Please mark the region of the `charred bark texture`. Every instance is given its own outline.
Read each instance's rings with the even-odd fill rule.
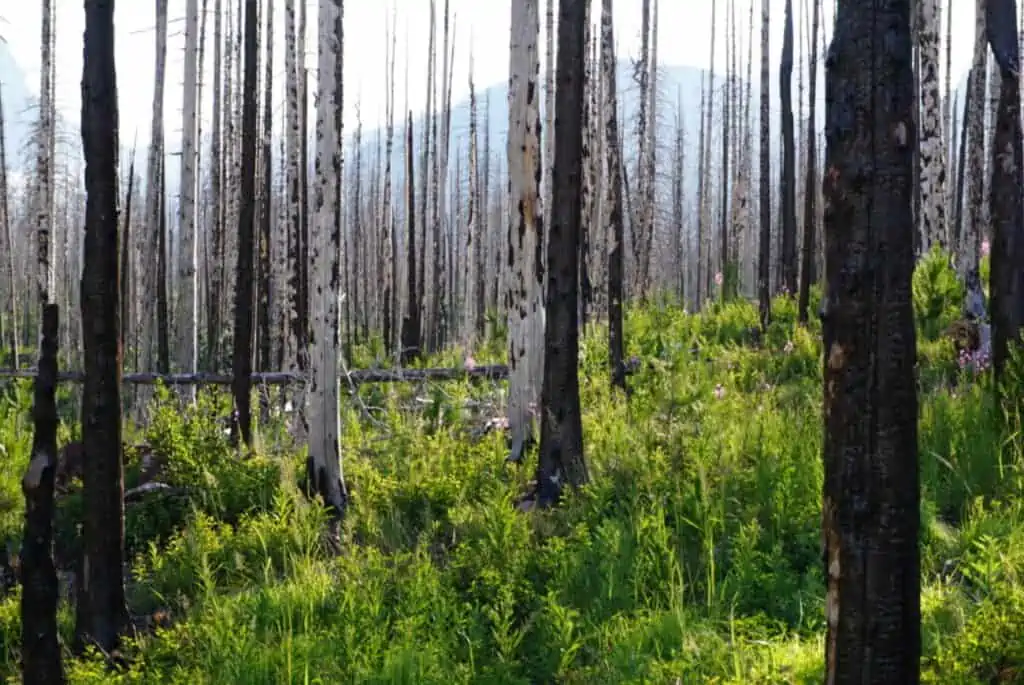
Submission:
[[[82,410],[82,441],[84,445],[83,498],[84,502],[83,555],[77,599],[76,647],[94,644],[110,655],[129,622],[123,579],[124,533],[124,483],[121,430],[121,371],[118,240],[118,117],[113,0],[87,0],[83,60],[81,129],[85,161],[86,211],[81,306],[85,373]]]
[[[127,324],[131,319],[130,313],[131,273],[131,215],[135,173],[135,159],[136,149],[133,145],[129,167],[128,183],[125,195],[125,207],[123,223],[123,232],[120,242],[120,265],[119,269],[120,285],[120,312],[122,324],[120,330],[120,344],[123,352],[125,345],[125,340]]]
[[[757,286],[759,306],[759,317],[762,330],[766,331],[771,319],[770,279],[771,231],[771,201],[770,178],[771,157],[770,150],[770,103],[769,80],[770,8],[769,0],[762,0],[761,67],[759,166],[759,228]]]
[[[584,91],[583,67],[587,0],[560,0],[559,9],[556,84],[555,154],[552,184],[553,208],[547,257],[549,267],[546,308],[547,318],[544,335],[544,371],[541,402],[541,444],[536,476],[538,505],[542,507],[557,503],[565,484],[577,487],[587,482],[588,474],[584,458],[578,374],[578,267],[581,212],[582,139],[582,118]]]
[[[159,233],[158,237],[157,284],[157,368],[160,373],[170,373],[170,323],[168,285],[168,262],[169,258],[167,217],[166,208],[166,159],[161,150],[159,162],[159,177],[157,181],[159,185],[157,229]]]
[[[412,112],[408,110],[406,124],[405,165],[406,169],[406,212],[407,240],[406,246],[407,268],[406,272],[407,284],[406,309],[402,323],[400,361],[405,366],[418,358],[421,338],[420,303],[421,295],[418,291],[416,237],[415,173],[413,150],[413,125]]]
[[[52,551],[55,477],[57,462],[57,415],[56,400],[58,336],[58,306],[53,304],[43,306],[43,323],[38,373],[34,385],[32,457],[22,482],[26,505],[20,569],[23,587],[21,596],[22,658],[23,681],[27,685],[51,685],[65,682],[57,624],[58,582]]]
[[[241,183],[241,204],[238,229],[238,251],[233,349],[233,371],[235,378],[233,389],[236,417],[232,432],[233,440],[240,438],[247,445],[251,445],[252,431],[251,409],[252,337],[254,318],[253,314],[254,268],[256,146],[257,128],[257,44],[258,22],[256,0],[246,0],[244,42],[244,76],[242,126]]]
[[[915,95],[911,62],[910,3],[905,0],[878,0],[872,3],[839,3],[834,37],[826,59],[826,128],[825,227],[828,286],[824,308],[824,465],[823,540],[827,586],[826,684],[908,685],[919,682],[920,636],[919,527],[919,479],[917,459],[917,395],[914,372],[916,343],[911,296],[914,237],[912,183],[916,132],[912,126]]]
[[[990,200],[993,238],[991,256],[990,287],[992,302],[993,363],[997,377],[1002,377],[1010,357],[1011,343],[1017,343],[1024,321],[1024,239],[1022,235],[1022,213],[1024,209],[1021,192],[1022,170],[1022,137],[1020,114],[1019,52],[1017,36],[1015,0],[987,0],[987,37],[999,68],[1000,82],[996,129],[994,133]]]
[[[605,96],[602,106],[604,110],[607,187],[609,205],[609,236],[607,242],[607,272],[609,335],[609,357],[611,365],[611,378],[613,386],[626,390],[625,375],[622,371],[624,355],[623,309],[624,287],[624,261],[623,250],[625,238],[622,187],[622,159],[618,128],[616,84],[616,65],[612,0],[603,0],[601,20],[601,75]]]
[[[781,253],[783,286],[789,297],[797,293],[796,222],[795,188],[796,184],[794,121],[792,103],[792,76],[794,56],[793,37],[793,17],[792,0],[786,0],[782,52],[780,68],[780,92],[782,112],[783,153],[781,183],[782,219]]]
[[[800,289],[798,303],[798,320],[802,323],[808,323],[808,315],[810,288],[816,279],[815,268],[817,208],[818,178],[816,97],[817,89],[817,52],[820,18],[821,0],[811,0],[813,6],[808,77],[809,81],[809,119],[807,125],[806,172],[804,197],[803,238],[800,275]]]

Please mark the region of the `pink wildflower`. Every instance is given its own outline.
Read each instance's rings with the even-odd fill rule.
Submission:
[[[981,242],[981,256],[985,257],[989,256],[990,252],[990,242],[987,238]]]

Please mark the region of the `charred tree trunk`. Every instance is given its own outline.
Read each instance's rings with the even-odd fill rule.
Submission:
[[[126,331],[130,320],[131,266],[130,255],[131,235],[131,215],[135,173],[135,161],[136,149],[133,145],[129,167],[128,183],[125,195],[125,211],[122,235],[120,241],[120,264],[119,268],[120,288],[120,315],[121,319],[120,340],[122,355],[125,348]]]
[[[397,285],[397,262],[396,243],[394,231],[392,192],[392,170],[394,130],[395,32],[394,23],[392,23],[385,63],[386,73],[386,131],[382,210],[380,220],[380,241],[378,249],[378,261],[379,277],[382,281],[381,294],[381,319],[384,348],[389,356],[395,351],[394,326]]]
[[[85,377],[82,394],[82,440],[84,448],[83,493],[84,516],[82,569],[79,576],[76,619],[76,642],[80,649],[92,643],[109,655],[117,646],[121,634],[129,625],[123,574],[124,544],[124,484],[121,431],[121,392],[122,352],[120,344],[118,257],[118,191],[117,187],[118,111],[114,46],[115,38],[112,0],[87,0],[86,5],[81,120],[87,194],[81,303]]]
[[[39,105],[39,133],[37,142],[35,192],[38,296],[41,303],[46,304],[55,299],[55,254],[53,243],[54,162],[50,142],[54,135],[53,68],[53,33],[54,13],[53,0],[41,0],[42,13],[41,28],[40,92]]]
[[[412,112],[408,111],[406,125],[405,159],[406,165],[406,205],[405,210],[407,231],[406,246],[407,269],[406,273],[407,283],[406,310],[402,323],[400,360],[404,367],[419,357],[421,334],[420,316],[421,312],[420,304],[421,296],[418,290],[418,285],[421,281],[418,277],[416,239],[416,215],[413,140],[413,123]]]
[[[586,483],[589,477],[584,457],[578,374],[578,267],[581,212],[582,132],[581,116],[584,94],[585,25],[587,16],[587,0],[560,0],[559,7],[556,83],[555,153],[552,189],[554,208],[547,255],[548,266],[547,319],[544,335],[544,370],[541,401],[541,443],[536,475],[537,490],[536,503],[540,508],[557,503],[566,485],[576,488]]]
[[[758,289],[759,313],[762,330],[766,330],[771,318],[770,283],[771,230],[770,145],[769,37],[770,33],[770,0],[761,0],[762,8],[761,63],[760,124],[760,173],[759,186],[760,218],[758,264]]]
[[[0,84],[0,228],[3,232],[6,254],[8,283],[10,294],[11,310],[11,348],[12,362],[15,368],[19,368],[19,314],[17,284],[15,265],[14,244],[10,213],[6,155],[6,142],[4,124],[2,89]],[[0,340],[0,346],[5,341]]]
[[[624,258],[623,251],[625,238],[622,187],[622,156],[618,130],[616,83],[616,63],[613,20],[613,0],[602,0],[601,31],[601,74],[606,100],[601,104],[604,111],[606,159],[610,233],[607,243],[607,259],[609,335],[609,355],[612,384],[625,391],[623,309],[624,287]]]
[[[1020,334],[1024,324],[1024,238],[1022,222],[1024,207],[1022,200],[1022,137],[1020,113],[1019,48],[1016,24],[1016,0],[987,0],[987,38],[999,69],[1000,81],[997,119],[992,152],[991,208],[992,230],[990,285],[994,368],[997,378],[1005,376],[1006,365],[1010,358],[1011,344],[1020,344]]]
[[[166,158],[162,153],[159,160],[158,191],[157,206],[158,210],[157,223],[159,252],[158,256],[156,293],[157,297],[156,307],[157,311],[157,368],[159,373],[165,374],[170,372],[170,322],[168,288],[168,267],[169,257],[166,203]]]
[[[966,161],[969,155],[966,148],[967,144],[970,118],[967,111],[970,105],[968,99],[960,124],[960,134],[959,153],[957,163],[957,174],[954,207],[954,219],[953,232],[950,246],[958,265],[962,264],[961,251],[963,247],[965,233],[963,223],[964,211],[964,198]],[[972,92],[973,69],[968,74],[966,93]]]
[[[210,194],[211,198],[210,255],[207,266],[209,289],[207,297],[206,356],[208,370],[219,370],[221,323],[221,291],[224,278],[222,259],[224,230],[224,208],[222,187],[223,169],[222,133],[223,127],[223,112],[222,59],[223,45],[221,0],[215,0],[214,9],[213,93],[212,104],[212,130],[210,150]]]
[[[266,371],[274,370],[273,329],[273,308],[280,295],[274,290],[273,266],[272,193],[273,163],[272,146],[273,124],[273,44],[274,0],[265,0],[266,24],[266,57],[264,83],[264,105],[261,142],[262,146],[262,183],[259,241],[259,262],[258,315],[259,369]]]
[[[809,119],[807,127],[807,139],[805,180],[803,241],[801,257],[800,286],[798,305],[798,320],[802,323],[808,323],[810,287],[816,280],[815,268],[817,207],[817,195],[818,191],[816,105],[817,79],[817,38],[819,31],[821,0],[811,0],[813,7],[809,62]]]
[[[963,151],[967,158],[967,191],[968,219],[957,254],[961,273],[965,277],[977,275],[979,270],[981,233],[985,207],[984,188],[985,162],[985,98],[987,79],[986,66],[985,10],[986,0],[977,0],[976,6],[974,55],[971,69],[965,114],[969,131],[969,146]]]
[[[62,661],[57,620],[58,580],[52,553],[55,472],[57,465],[57,426],[56,390],[58,370],[58,306],[52,304],[43,306],[41,343],[38,371],[34,384],[32,457],[22,482],[26,505],[25,522],[21,552],[21,638],[23,682],[27,685],[57,685],[66,682]]]
[[[781,258],[782,264],[783,288],[790,297],[797,292],[796,226],[795,188],[796,184],[794,126],[792,104],[792,74],[794,57],[793,36],[793,19],[792,0],[786,0],[782,54],[780,68],[780,87],[782,114],[783,152],[783,165],[781,179],[782,223]]]
[[[915,365],[916,345],[911,293],[914,258],[913,190],[915,135],[911,122],[915,105],[909,3],[904,0],[878,0],[873,3],[839,3],[836,30],[827,60],[825,223],[828,288],[824,310],[824,414],[825,418],[823,532],[827,586],[826,682],[830,685],[861,683],[911,685],[918,682],[920,653],[919,490]]]
[[[255,189],[257,121],[257,63],[258,59],[257,46],[258,21],[256,0],[245,0],[244,56],[244,77],[243,96],[240,206],[238,232],[238,257],[236,273],[235,312],[233,343],[233,367],[234,381],[232,386],[236,415],[232,430],[232,437],[236,442],[240,438],[247,445],[251,445],[251,390],[253,311],[255,211]]]

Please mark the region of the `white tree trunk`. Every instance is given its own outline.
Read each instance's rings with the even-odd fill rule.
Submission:
[[[543,298],[544,265],[537,262],[538,249],[543,243],[543,220],[540,203],[541,150],[539,137],[540,119],[537,92],[539,20],[538,0],[522,0],[512,4],[511,23],[509,96],[509,128],[507,151],[512,224],[509,228],[510,261],[513,265],[506,291],[508,314],[509,364],[508,417],[512,440],[510,460],[520,461],[525,444],[533,434],[533,413],[539,405],[539,396],[543,374],[544,317]]]
[[[182,153],[178,210],[179,249],[178,256],[178,288],[175,294],[177,304],[175,320],[176,338],[175,353],[178,369],[182,372],[197,372],[198,331],[196,209],[195,199],[197,147],[196,143],[197,121],[197,98],[198,90],[197,75],[199,19],[197,0],[187,0],[185,24],[184,85],[182,119]],[[186,386],[185,395],[192,401],[195,397],[195,386]]]
[[[340,202],[338,181],[342,164],[342,128],[341,109],[338,105],[342,51],[342,0],[319,0],[318,88],[316,129],[315,210],[310,227],[310,247],[311,257],[310,298],[312,332],[310,349],[311,379],[308,389],[310,409],[309,484],[329,508],[335,523],[343,516],[346,497],[340,464],[339,363],[340,233],[334,214]]]

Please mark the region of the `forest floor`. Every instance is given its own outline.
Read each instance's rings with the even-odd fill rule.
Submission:
[[[186,497],[158,495],[128,507],[127,542],[134,561],[128,599],[134,615],[160,614],[168,627],[143,632],[125,648],[132,669],[114,677],[96,660],[67,658],[71,683],[275,684],[280,683],[819,683],[823,667],[823,587],[820,533],[822,479],[821,352],[817,327],[798,328],[793,303],[780,299],[762,349],[741,344],[758,315],[748,303],[717,305],[697,317],[665,304],[630,312],[627,321],[628,354],[644,360],[628,403],[608,389],[605,332],[595,327],[583,340],[581,368],[585,439],[593,483],[552,512],[517,513],[512,503],[526,488],[532,469],[508,465],[502,435],[474,436],[488,417],[501,412],[500,383],[364,386],[360,404],[345,410],[343,450],[351,496],[342,555],[330,557],[321,546],[322,515],[297,490],[305,461],[277,426],[263,429],[263,450],[244,460],[234,455],[223,432],[226,398],[205,392],[198,408],[184,412],[165,391],[147,428],[128,439],[145,442],[168,461],[162,479],[186,490]],[[1024,683],[1024,455],[999,458],[1002,430],[986,379],[958,368],[950,341],[936,334],[959,308],[955,287],[934,275],[914,291],[919,312],[923,677],[926,683]],[[0,538],[19,539],[23,505],[20,485],[31,438],[28,385],[0,389]],[[0,603],[0,677],[18,683],[19,600],[16,590]],[[74,492],[61,498],[57,523],[58,547],[73,548],[80,500]],[[478,364],[500,360],[503,345],[497,340],[473,354]],[[73,611],[64,602],[60,618],[65,644],[70,644]],[[454,350],[429,365],[457,365],[462,355]],[[128,485],[138,476],[138,463],[129,462]],[[62,441],[73,437],[71,420],[62,429]]]

